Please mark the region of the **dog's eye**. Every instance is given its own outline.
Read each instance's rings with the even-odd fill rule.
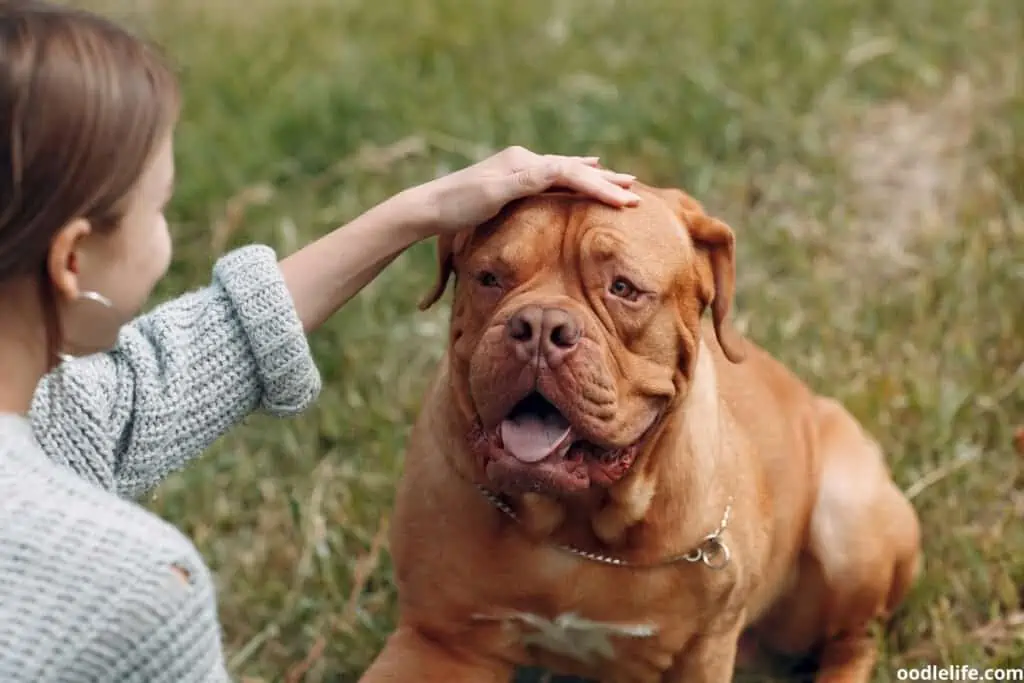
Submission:
[[[616,278],[609,287],[609,292],[614,296],[630,301],[635,301],[639,296],[639,291],[633,284],[624,278]]]
[[[500,283],[496,275],[488,271],[483,271],[477,275],[477,281],[484,287],[491,288],[498,287]]]

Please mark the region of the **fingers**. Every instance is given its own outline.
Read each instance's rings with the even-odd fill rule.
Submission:
[[[549,170],[550,183],[544,189],[554,186],[566,187],[616,207],[637,205],[640,201],[639,196],[629,190],[635,179],[633,175],[592,167],[579,162],[557,161]]]
[[[631,187],[636,180],[636,176],[630,174],[615,172],[608,169],[598,169],[605,179],[619,186],[627,189]]]
[[[556,186],[576,191],[616,207],[635,206],[641,200],[637,195],[627,189],[635,178],[630,175],[592,167],[577,161],[548,160],[542,164],[537,164],[516,172],[509,176],[506,194],[509,200],[538,194]]]
[[[589,166],[600,167],[599,156],[571,156],[550,154],[546,155],[540,155],[522,146],[511,146],[494,155],[490,160],[497,160],[506,163],[512,171],[522,170],[542,161],[553,161],[576,162]]]
[[[509,171],[507,182],[501,193],[510,200],[540,193],[557,186],[576,191],[616,207],[634,206],[640,202],[639,196],[629,190],[636,178],[630,174],[621,173],[600,167],[599,156],[538,155],[522,147],[511,147],[500,154]]]
[[[581,163],[587,166],[598,168],[600,167],[600,158],[597,156],[572,156],[550,155],[544,155],[543,158],[549,161],[566,162],[576,162]]]

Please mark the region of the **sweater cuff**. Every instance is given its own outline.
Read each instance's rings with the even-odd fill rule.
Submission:
[[[220,257],[213,268],[213,279],[227,294],[239,323],[244,331],[257,368],[257,374],[262,388],[260,408],[273,415],[283,417],[301,412],[313,403],[320,393],[322,381],[301,322],[282,276],[275,251],[265,245],[253,245],[237,249]]]

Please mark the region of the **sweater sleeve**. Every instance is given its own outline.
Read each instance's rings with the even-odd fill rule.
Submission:
[[[228,253],[215,263],[211,285],[162,304],[123,328],[114,350],[65,363],[44,379],[33,400],[31,416],[36,437],[50,458],[71,468],[85,478],[125,497],[138,497],[197,456],[226,431],[256,409],[277,416],[289,416],[307,408],[320,392],[321,378],[272,249],[257,244]]]

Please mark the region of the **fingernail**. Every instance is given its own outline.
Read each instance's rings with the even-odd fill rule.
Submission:
[[[628,192],[624,192],[623,196],[628,205],[635,205],[640,203],[641,199],[636,193]]]

